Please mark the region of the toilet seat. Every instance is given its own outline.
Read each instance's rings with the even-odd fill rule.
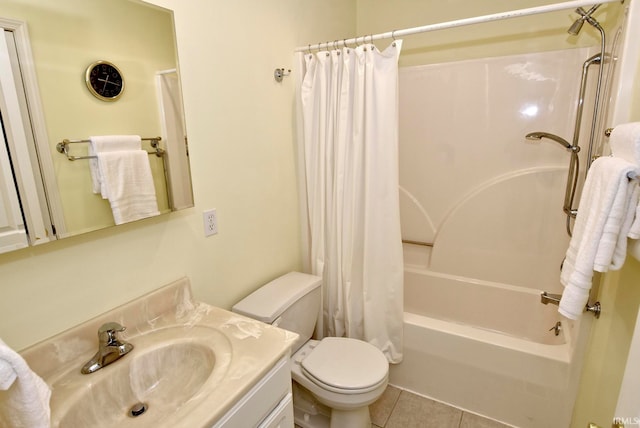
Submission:
[[[322,339],[299,363],[305,376],[318,386],[329,391],[344,394],[361,394],[374,390],[387,382],[388,372],[388,361],[381,351],[369,343],[355,339],[330,337]]]

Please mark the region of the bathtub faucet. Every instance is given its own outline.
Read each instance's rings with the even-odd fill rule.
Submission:
[[[560,294],[554,294],[548,293],[545,291],[541,293],[541,303],[546,304],[550,303],[555,305],[559,305],[562,295]]]

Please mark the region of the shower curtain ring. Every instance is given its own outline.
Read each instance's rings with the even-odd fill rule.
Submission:
[[[396,41],[395,36],[394,34],[396,30],[392,30],[391,35],[393,41],[392,46],[395,47],[396,45]]]

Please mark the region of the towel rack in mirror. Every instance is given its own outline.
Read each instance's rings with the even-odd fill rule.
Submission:
[[[69,154],[69,145],[77,143],[89,143],[90,139],[74,140],[65,139],[56,145],[56,150],[60,153],[65,155],[68,160],[72,161],[76,160],[96,158],[96,156],[76,156]],[[159,157],[164,156],[165,150],[158,146],[160,141],[161,141],[161,137],[144,137],[140,140],[146,141],[150,141],[150,145],[155,150],[148,152],[150,154],[154,154]]]

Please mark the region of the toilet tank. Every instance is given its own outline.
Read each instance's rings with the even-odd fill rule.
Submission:
[[[233,312],[297,333],[301,337],[293,344],[292,353],[296,352],[300,347],[312,337],[321,306],[321,277],[297,272],[290,272],[264,285],[232,307]]]

